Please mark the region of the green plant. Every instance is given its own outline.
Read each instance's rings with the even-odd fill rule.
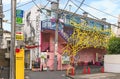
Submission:
[[[107,51],[108,51],[108,54],[120,54],[120,37],[113,37],[109,39]]]

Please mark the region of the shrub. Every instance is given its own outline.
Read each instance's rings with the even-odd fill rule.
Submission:
[[[110,39],[108,43],[108,49],[107,47],[108,54],[120,54],[120,37],[114,37],[110,38]]]

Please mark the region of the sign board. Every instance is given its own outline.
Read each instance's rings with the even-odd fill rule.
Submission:
[[[24,49],[20,49],[20,51],[16,52],[16,68],[15,66],[16,70],[15,68],[16,72],[16,79],[24,79]]]
[[[5,53],[5,58],[10,58],[10,53]]]
[[[66,56],[62,56],[62,64],[69,64],[70,62],[70,57],[65,55]]]
[[[23,17],[23,15],[24,11],[22,10],[16,10],[16,17],[24,18]]]
[[[41,52],[40,54],[40,58],[44,58],[43,59],[47,58],[47,52]]]
[[[22,24],[23,22],[23,18],[17,17],[16,16],[16,20],[17,24]]]
[[[41,52],[39,58],[40,56],[41,62],[41,63],[45,63],[47,61],[45,61],[47,58],[47,52]]]
[[[24,40],[24,36],[23,33],[19,32],[21,33],[16,33],[16,40]]]
[[[18,24],[22,24],[23,22],[23,15],[24,11],[22,10],[16,10],[16,23]]]

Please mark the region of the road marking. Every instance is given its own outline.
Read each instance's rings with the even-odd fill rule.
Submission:
[[[60,75],[64,77],[65,77],[65,74]]]
[[[117,76],[115,74],[107,73],[100,73],[98,74],[91,74],[87,75],[89,74],[84,75],[80,75],[79,78],[84,78],[91,79],[95,79],[104,78],[112,76]]]

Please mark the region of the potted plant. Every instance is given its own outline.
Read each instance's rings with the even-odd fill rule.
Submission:
[[[107,50],[108,54],[104,56],[104,66],[105,72],[109,72],[120,73],[120,37],[113,37],[109,39],[108,46]]]

